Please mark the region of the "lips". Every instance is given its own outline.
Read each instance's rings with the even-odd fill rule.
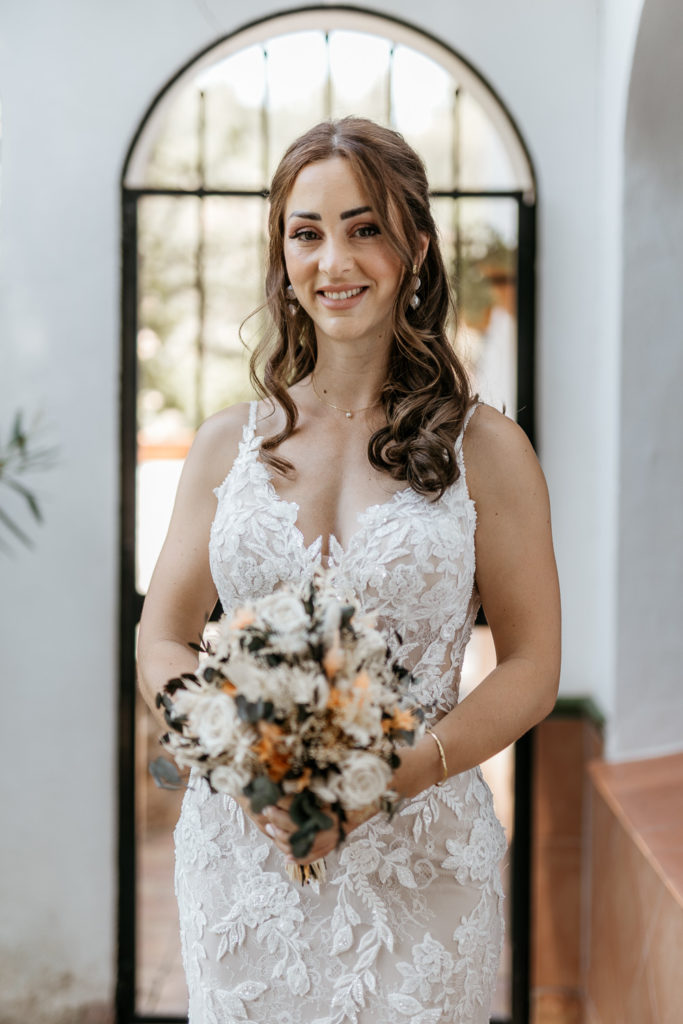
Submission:
[[[336,302],[342,302],[356,298],[363,294],[367,290],[367,286],[357,286],[347,287],[343,289],[339,288],[334,288],[318,289],[317,294],[327,301]]]

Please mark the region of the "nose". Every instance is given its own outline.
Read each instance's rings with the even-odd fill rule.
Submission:
[[[346,237],[327,236],[319,252],[319,270],[330,279],[334,280],[350,270],[353,264],[353,259]]]

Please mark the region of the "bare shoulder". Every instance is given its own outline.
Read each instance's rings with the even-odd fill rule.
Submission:
[[[192,473],[205,479],[212,488],[219,485],[225,478],[237,455],[244,428],[249,416],[249,403],[240,403],[221,410],[205,420],[198,429],[186,462],[186,469]]]
[[[535,452],[525,432],[511,419],[490,406],[481,404],[472,416],[466,430],[463,442],[463,450],[469,491],[475,501],[486,500],[497,495],[502,498],[511,497],[516,493],[528,493],[546,494],[545,480]]]

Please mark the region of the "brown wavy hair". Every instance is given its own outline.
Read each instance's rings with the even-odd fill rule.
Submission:
[[[287,389],[313,372],[317,356],[315,324],[299,305],[292,313],[285,293],[288,283],[284,254],[284,215],[286,202],[298,174],[306,165],[334,157],[346,158],[357,180],[366,193],[385,237],[405,268],[394,304],[392,318],[393,335],[387,376],[379,396],[388,422],[371,436],[368,446],[369,463],[426,496],[437,499],[460,475],[453,448],[472,398],[468,377],[445,332],[449,313],[456,314],[430,208],[425,165],[399,133],[362,118],[348,117],[316,125],[296,140],[283,156],[271,183],[265,305],[272,316],[273,329],[258,343],[250,362],[251,382],[260,397],[276,399],[287,418],[283,430],[262,442],[262,457],[274,470],[288,475],[294,466],[274,451],[295,429],[299,410]],[[412,268],[423,246],[422,235],[429,238],[427,254],[420,268],[420,304],[415,311],[409,304],[414,291]]]

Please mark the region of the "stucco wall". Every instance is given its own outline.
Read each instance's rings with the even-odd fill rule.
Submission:
[[[646,0],[635,50],[626,121],[623,208],[623,314],[621,375],[621,445],[619,467],[619,499],[617,688],[613,719],[612,750],[622,757],[683,750],[682,642],[683,602],[683,409],[680,392],[683,379],[683,307],[681,303],[681,269],[683,265],[683,111],[680,101],[683,85],[680,50],[683,39],[683,10],[675,0]]]
[[[60,446],[59,466],[41,481],[47,521],[37,534],[36,548],[2,561],[0,576],[4,757],[2,782],[5,816],[1,865],[0,987],[8,1019],[55,1020],[60,1006],[74,1022],[73,1006],[110,999],[114,975],[115,887],[115,793],[118,313],[119,283],[118,178],[126,149],[150,99],[177,68],[217,37],[239,26],[245,9],[231,0],[120,0],[116,5],[74,0],[10,0],[3,5],[0,39],[0,97],[3,115],[0,312],[0,423],[5,427],[15,406],[44,410],[51,439]],[[419,9],[421,24],[471,61],[492,84],[514,115],[535,163],[540,188],[539,261],[539,441],[553,501],[555,534],[564,594],[564,693],[591,693],[609,714],[614,706],[614,552],[607,543],[616,506],[617,394],[610,386],[617,334],[606,303],[614,303],[618,278],[604,292],[600,257],[609,249],[610,219],[598,218],[608,176],[600,174],[600,119],[621,106],[629,40],[610,36],[615,73],[606,114],[599,111],[601,34],[594,0],[566,3],[424,0]],[[374,3],[374,10],[414,21],[419,11],[406,0]],[[250,19],[284,10],[285,4],[253,2]],[[610,324],[611,354],[603,354],[603,324]],[[622,4],[606,3],[611,20]],[[605,457],[614,471],[605,477]]]

